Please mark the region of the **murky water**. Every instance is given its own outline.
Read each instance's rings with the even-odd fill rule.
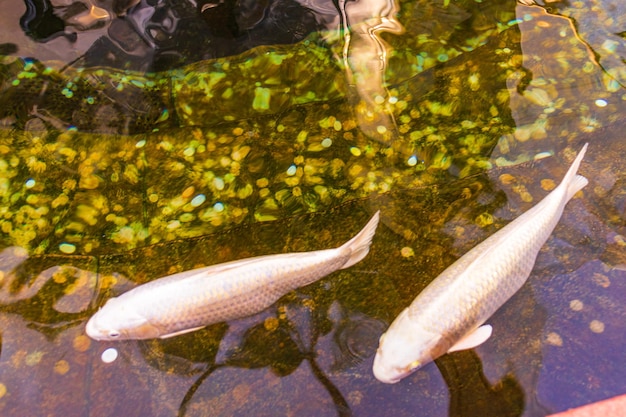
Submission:
[[[618,1],[547,2],[545,6],[496,1],[339,2],[339,10],[330,1],[200,2],[50,2],[5,0],[0,35],[0,250],[0,414],[8,416],[236,416],[384,416],[541,416],[626,392],[626,308],[626,148],[623,137],[626,94],[625,7]],[[495,334],[479,348],[447,355],[395,385],[381,384],[370,372],[378,338],[394,317],[446,266],[541,199],[559,181],[583,142],[590,146],[580,171],[591,183],[568,204],[559,225],[543,249],[527,285],[490,319]],[[84,334],[85,321],[109,298],[150,280],[180,271],[256,255],[320,249],[339,245],[356,233],[376,209],[383,219],[366,260],[288,295],[263,313],[162,341],[94,342]],[[120,354],[114,362],[102,363],[101,353],[113,346]]]

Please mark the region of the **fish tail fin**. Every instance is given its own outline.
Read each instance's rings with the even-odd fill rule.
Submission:
[[[567,188],[566,199],[568,200],[572,198],[577,192],[587,185],[588,181],[585,177],[581,175],[577,175],[577,172],[583,158],[587,149],[588,143],[586,143],[580,151],[564,177],[561,183]]]
[[[341,249],[348,249],[351,251],[351,255],[347,262],[340,268],[343,269],[350,267],[363,259],[367,255],[379,221],[379,215],[380,211],[377,211],[374,215],[359,233],[341,247]]]

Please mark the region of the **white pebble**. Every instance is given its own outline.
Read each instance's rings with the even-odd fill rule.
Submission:
[[[596,106],[601,107],[605,107],[609,104],[608,103],[606,100],[602,99],[596,99],[595,102]]]
[[[118,353],[117,349],[113,348],[109,348],[105,350],[104,350],[101,356],[101,360],[105,363],[110,363],[114,362],[117,358],[118,357]]]
[[[216,189],[219,190],[223,190],[225,186],[225,183],[223,179],[219,177],[215,177],[213,180],[213,183]]]
[[[191,204],[192,207],[197,207],[204,203],[206,200],[206,196],[203,194],[199,194],[193,198],[190,204]]]
[[[64,253],[67,254],[71,254],[75,252],[76,250],[76,246],[72,244],[68,243],[61,243],[59,246],[59,250]]]

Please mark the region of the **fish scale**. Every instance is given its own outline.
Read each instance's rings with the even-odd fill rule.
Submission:
[[[445,270],[415,298],[409,307],[401,312],[381,338],[373,368],[375,376],[383,382],[394,383],[447,352],[473,347],[483,342],[491,333],[490,327],[480,327],[488,318],[521,288],[531,273],[539,251],[557,224],[568,201],[587,184],[587,179],[576,174],[586,150],[586,144],[572,164],[560,185],[536,205],[478,245]]]

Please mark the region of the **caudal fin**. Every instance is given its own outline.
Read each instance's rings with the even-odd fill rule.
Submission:
[[[578,154],[574,161],[567,172],[562,181],[561,184],[567,186],[567,200],[571,199],[577,192],[587,185],[588,181],[585,177],[577,174],[579,167],[588,147],[588,143],[586,143]]]
[[[374,235],[379,221],[379,210],[374,215],[359,233],[343,245],[342,244],[342,249],[351,249],[351,255],[347,262],[343,265],[341,269],[347,268],[362,260],[368,253]]]

